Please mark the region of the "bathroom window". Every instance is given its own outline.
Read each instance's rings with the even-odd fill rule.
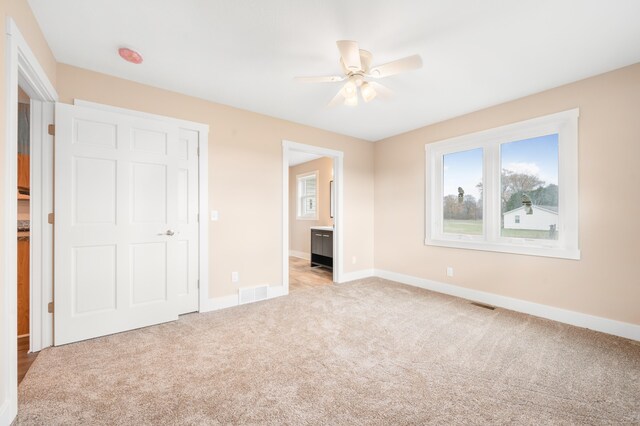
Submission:
[[[318,171],[302,174],[296,176],[297,184],[297,219],[302,220],[318,220],[318,214],[317,204],[318,196]]]

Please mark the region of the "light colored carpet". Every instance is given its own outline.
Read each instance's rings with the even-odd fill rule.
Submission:
[[[635,342],[500,309],[487,310],[455,298],[376,279],[369,279],[347,284],[299,290],[286,297],[205,314],[193,314],[171,323],[42,351],[19,388],[19,424],[67,425],[78,424],[168,425],[229,424],[367,424],[640,424],[640,346]]]

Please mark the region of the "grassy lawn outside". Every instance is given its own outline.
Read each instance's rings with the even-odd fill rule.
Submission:
[[[482,220],[462,220],[444,219],[444,233],[462,234],[469,235],[482,235],[483,232],[482,227]]]
[[[545,230],[538,230],[516,229],[502,229],[502,236],[505,237],[526,238],[539,239],[557,239],[557,233],[555,238],[550,238],[549,231]]]
[[[444,219],[444,233],[474,235],[482,235],[482,220],[462,220]],[[556,238],[549,238],[549,231],[543,230],[511,229],[502,229],[501,235],[504,237],[523,238],[540,239],[558,239],[556,234]]]

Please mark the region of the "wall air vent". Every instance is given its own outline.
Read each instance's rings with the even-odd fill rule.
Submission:
[[[268,285],[260,285],[260,286],[240,288],[239,291],[239,304],[245,304],[267,299],[268,297]]]

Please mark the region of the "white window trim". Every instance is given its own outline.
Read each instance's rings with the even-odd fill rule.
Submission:
[[[319,178],[319,170],[314,171],[296,175],[296,220],[318,220],[319,216],[319,207],[318,209],[320,191]],[[303,178],[309,177],[310,176],[315,176],[316,180],[316,208],[314,216],[306,215],[300,215],[300,201],[299,184],[299,180]]]
[[[426,168],[425,245],[500,252],[580,260],[578,210],[578,126],[579,108],[570,110],[428,144],[425,145],[426,157]],[[558,183],[559,191],[559,203],[558,240],[543,240],[519,238],[500,237],[500,222],[501,208],[499,192],[500,182],[496,181],[500,176],[500,144],[506,143],[554,133],[558,133],[559,167]],[[483,147],[483,185],[485,189],[483,195],[483,235],[477,236],[446,234],[442,232],[442,199],[443,158],[445,154]]]

